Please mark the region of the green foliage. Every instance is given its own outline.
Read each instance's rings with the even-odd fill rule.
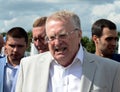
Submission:
[[[30,45],[31,47],[32,36],[32,32],[30,30],[28,33],[28,46],[27,51],[30,52],[30,47],[31,49]]]
[[[84,36],[83,38],[82,36],[81,42],[84,47],[85,47],[87,51],[91,53],[95,53],[95,47],[94,42],[90,39],[88,37]]]
[[[118,32],[118,36],[120,39],[120,32]]]
[[[6,35],[6,32],[2,32],[4,33],[1,33],[3,37]]]

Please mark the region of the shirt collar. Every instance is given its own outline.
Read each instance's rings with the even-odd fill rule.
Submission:
[[[83,48],[81,44],[80,43],[80,47],[72,63],[68,66],[66,67],[70,67],[73,63],[78,62],[80,62],[82,65],[83,61]]]
[[[75,59],[79,59],[79,60],[81,63],[82,65],[83,61],[84,54],[83,53],[83,48],[81,44],[80,47],[76,56]]]

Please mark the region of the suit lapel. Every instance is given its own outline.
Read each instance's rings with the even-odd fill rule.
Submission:
[[[43,67],[40,69],[43,69],[39,71],[41,71],[40,76],[41,76],[40,81],[40,86],[39,84],[41,92],[47,92],[48,83],[49,77],[49,69],[50,71],[49,67],[50,69],[50,64],[52,60],[52,59],[51,55],[49,55],[44,58],[48,58],[44,60],[46,60],[46,61],[40,64],[42,65],[39,67]]]
[[[90,89],[92,85],[92,81],[93,82],[96,70],[97,67],[96,66],[95,61],[92,60],[90,55],[85,51],[84,55],[83,68],[83,73],[81,79],[81,86],[80,84],[81,88],[81,91],[79,92],[89,92]],[[89,56],[90,56],[90,57],[89,58]]]

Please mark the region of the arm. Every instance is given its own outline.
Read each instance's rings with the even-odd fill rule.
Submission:
[[[20,64],[20,68],[18,74],[16,75],[18,75],[16,79],[16,85],[15,92],[22,92],[23,80],[23,75],[22,64]]]
[[[117,67],[115,78],[114,79],[112,92],[120,92],[120,64],[118,64],[118,69]]]

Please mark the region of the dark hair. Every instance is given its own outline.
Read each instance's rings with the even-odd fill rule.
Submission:
[[[14,27],[12,28],[7,32],[6,37],[6,42],[8,40],[9,36],[15,38],[25,38],[25,41],[27,45],[28,43],[28,36],[26,31],[21,27]]]
[[[108,28],[111,30],[116,30],[117,28],[115,24],[115,23],[112,22],[112,21],[105,19],[101,19],[97,20],[92,26],[92,30],[91,28],[92,32],[92,36],[95,35],[99,37],[101,37],[102,36],[103,28],[107,27]]]
[[[33,22],[33,27],[39,27],[43,25],[45,25],[47,17],[41,17],[37,19],[36,19],[34,23]]]

